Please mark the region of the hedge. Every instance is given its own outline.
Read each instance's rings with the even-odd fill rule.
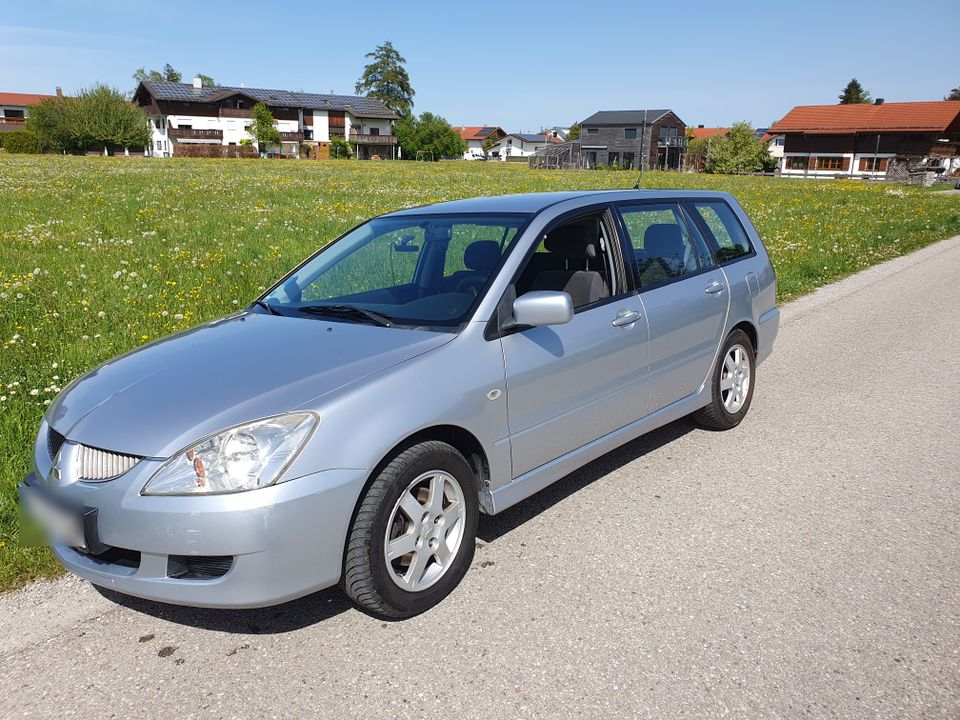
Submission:
[[[40,154],[43,150],[42,143],[35,133],[25,130],[18,130],[12,132],[4,133],[2,141],[5,151],[9,153],[34,154]]]
[[[240,145],[234,146],[215,144],[204,144],[179,143],[174,147],[174,157],[211,158],[258,158],[259,154],[253,145]]]

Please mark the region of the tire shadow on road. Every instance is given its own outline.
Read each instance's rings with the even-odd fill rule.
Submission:
[[[324,621],[351,609],[351,605],[338,586],[332,587],[283,604],[264,608],[238,610],[185,607],[141,599],[94,585],[95,589],[108,600],[123,607],[173,623],[214,631],[245,634],[281,634],[296,631]]]
[[[562,478],[531,497],[496,515],[481,515],[477,533],[478,539],[490,543],[530,520],[559,502],[608,474],[652,451],[656,450],[699,428],[689,417],[684,417],[611,451],[585,466]]]

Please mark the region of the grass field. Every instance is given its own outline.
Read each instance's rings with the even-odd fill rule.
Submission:
[[[0,590],[15,587],[34,577],[55,574],[58,568],[47,550],[19,546],[15,483],[28,472],[34,437],[45,406],[74,377],[106,359],[151,340],[243,307],[280,273],[346,229],[371,216],[402,207],[484,194],[586,188],[631,188],[633,173],[532,171],[511,163],[389,163],[22,157],[0,155],[0,458]],[[850,181],[813,181],[648,173],[642,186],[728,190],[743,203],[765,241],[777,270],[782,301],[843,276],[960,232],[959,197]]]

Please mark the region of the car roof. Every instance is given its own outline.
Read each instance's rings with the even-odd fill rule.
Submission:
[[[534,214],[559,203],[571,200],[581,200],[584,205],[600,202],[689,198],[703,198],[722,199],[728,197],[728,193],[711,191],[662,190],[586,190],[578,191],[545,192],[477,197],[443,202],[400,210],[386,215],[390,217],[433,214],[512,213]]]

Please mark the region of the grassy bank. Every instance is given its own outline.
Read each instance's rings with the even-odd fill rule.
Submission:
[[[521,165],[498,163],[393,163],[112,159],[0,156],[0,458],[0,589],[9,589],[35,577],[58,572],[47,550],[19,547],[15,484],[28,470],[36,429],[46,404],[74,377],[104,360],[143,343],[243,306],[277,275],[345,229],[373,215],[402,207],[483,194],[586,188],[629,188],[635,180],[633,173],[531,171]],[[956,196],[856,182],[811,181],[648,173],[643,186],[728,190],[744,204],[765,240],[777,270],[782,301],[874,264],[960,232],[960,203]]]

